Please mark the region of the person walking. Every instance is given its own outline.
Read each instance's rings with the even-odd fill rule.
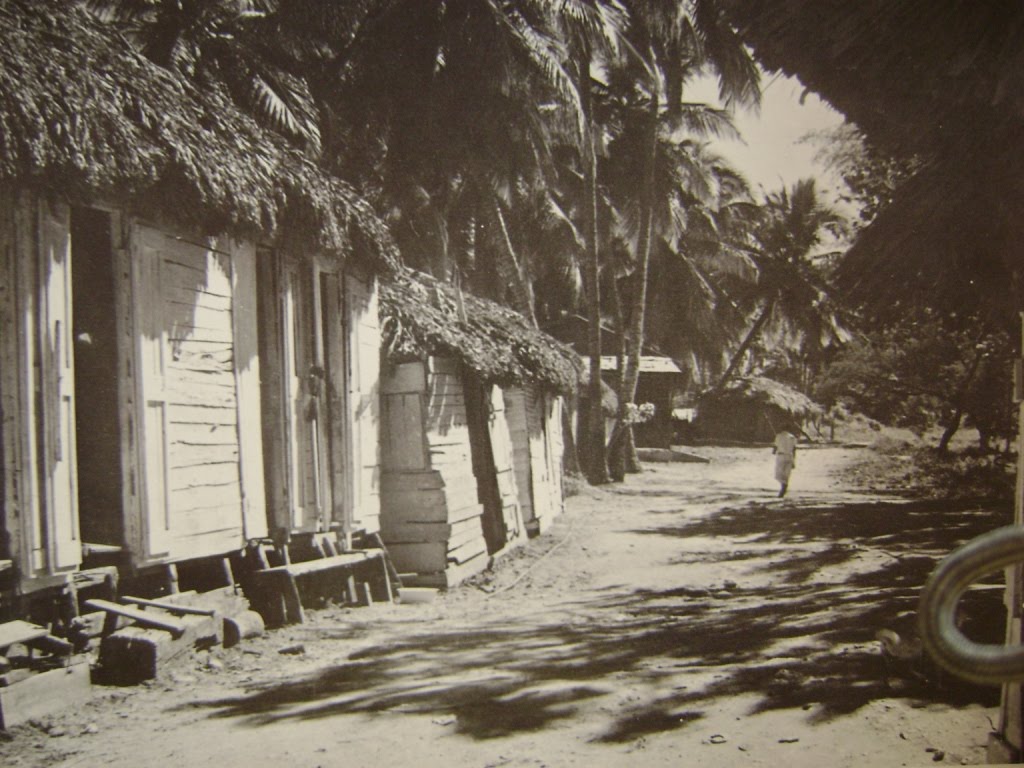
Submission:
[[[779,498],[784,497],[787,491],[790,476],[795,464],[795,456],[797,444],[797,439],[788,429],[783,429],[776,434],[772,451],[775,456],[775,479],[780,483]]]

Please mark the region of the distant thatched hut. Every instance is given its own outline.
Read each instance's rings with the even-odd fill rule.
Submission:
[[[574,391],[580,374],[576,354],[528,325],[521,315],[488,301],[463,294],[422,274],[405,271],[381,286],[381,310],[386,356],[382,387],[382,535],[399,570],[415,574],[417,583],[448,587],[485,567],[489,557],[546,525],[561,508],[561,394]]]
[[[808,419],[821,413],[822,409],[805,395],[787,385],[762,377],[751,377],[735,380],[721,394],[704,397],[700,402],[693,428],[699,437],[705,439],[745,442],[770,442],[779,429],[791,425],[802,426]]]
[[[188,559],[223,555],[273,531],[375,528],[376,433],[371,420],[379,349],[373,271],[394,261],[385,228],[349,186],[323,174],[300,153],[235,109],[226,94],[197,89],[149,61],[70,0],[0,0],[0,341],[2,504],[0,511],[0,610],[11,597],[55,585],[74,590],[72,575],[100,552],[136,570],[167,566]]]

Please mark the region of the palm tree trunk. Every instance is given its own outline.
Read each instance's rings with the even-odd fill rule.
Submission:
[[[531,283],[522,262],[518,257],[510,237],[500,203],[492,194],[491,206],[498,232],[498,240],[505,257],[499,257],[495,266],[503,285],[511,290],[515,310],[526,317],[533,327],[537,328],[534,297]]]
[[[731,379],[747,351],[760,333],[767,321],[775,304],[775,298],[768,301],[733,355],[725,372],[711,391],[719,394]]]
[[[616,360],[615,391],[619,399],[617,417],[608,444],[608,463],[611,480],[619,483],[624,480],[627,468],[624,446],[624,440],[626,424],[626,411],[622,398],[625,387],[625,371],[626,349],[625,341],[626,331],[625,320],[618,280],[613,276],[609,283],[613,303],[612,310],[614,318],[616,335],[615,356]]]
[[[641,225],[637,248],[637,266],[634,278],[634,288],[629,316],[630,324],[626,337],[627,356],[625,373],[619,395],[619,414],[624,426],[623,448],[625,465],[628,472],[637,473],[642,470],[636,451],[633,427],[624,420],[629,405],[635,402],[644,337],[649,268],[652,245],[655,189],[655,176],[658,140],[658,98],[652,98],[645,126],[647,151],[642,160],[640,199]]]
[[[607,462],[604,415],[602,409],[601,364],[601,322],[599,252],[597,221],[597,167],[592,131],[592,98],[590,78],[591,51],[588,43],[584,41],[578,46],[576,63],[579,95],[585,129],[583,134],[581,152],[583,176],[583,235],[585,246],[585,261],[583,273],[588,325],[588,343],[590,359],[587,406],[584,424],[585,429],[580,441],[582,450],[581,456],[584,472],[592,485],[605,484],[610,481]]]

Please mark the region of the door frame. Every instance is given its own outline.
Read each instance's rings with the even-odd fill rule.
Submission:
[[[286,541],[294,534],[336,530],[349,539],[354,519],[353,461],[349,417],[349,379],[351,375],[349,320],[345,294],[347,275],[334,259],[322,255],[294,261],[276,251],[263,254],[274,259],[275,265],[265,268],[261,292],[260,331],[277,337],[262,339],[262,347],[274,351],[273,371],[265,378],[278,392],[268,391],[264,401],[264,414],[270,421],[268,441],[279,447],[267,465],[268,489],[275,499],[271,514],[275,537]],[[303,494],[310,490],[315,494],[313,507],[304,504]],[[311,433],[299,420],[316,421]],[[272,282],[277,296],[267,297],[268,282]]]

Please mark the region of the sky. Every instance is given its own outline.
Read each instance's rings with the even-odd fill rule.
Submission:
[[[739,109],[733,119],[742,136],[743,141],[719,140],[712,142],[715,150],[729,160],[735,168],[744,174],[756,192],[760,187],[772,192],[784,184],[789,187],[801,178],[813,177],[817,179],[820,192],[834,201],[841,181],[813,158],[819,148],[812,143],[799,141],[810,132],[833,128],[843,123],[843,116],[810,91],[800,103],[804,88],[800,81],[780,75],[763,75],[762,84],[762,105],[758,113]],[[691,84],[686,94],[687,101],[717,104],[717,84],[710,78]]]

